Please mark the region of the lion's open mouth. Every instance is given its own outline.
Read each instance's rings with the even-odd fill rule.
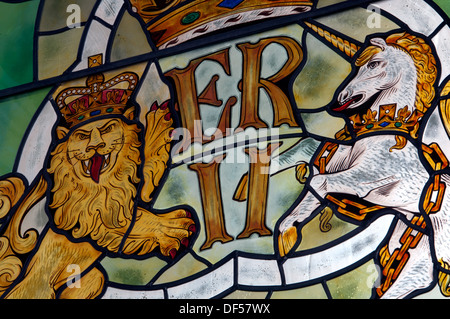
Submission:
[[[99,182],[99,178],[101,173],[106,169],[109,164],[110,160],[110,154],[102,155],[101,155],[97,153],[89,159],[84,161],[83,162],[82,166],[86,174],[90,175],[93,180],[97,183]]]

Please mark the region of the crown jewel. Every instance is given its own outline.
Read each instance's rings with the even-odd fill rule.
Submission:
[[[85,87],[69,87],[60,92],[56,98],[56,102],[63,117],[70,128],[83,122],[98,116],[116,114],[123,114],[127,107],[127,103],[133,92],[139,79],[137,74],[130,72],[124,72],[105,81],[105,76],[101,73],[95,74],[87,77]],[[100,56],[89,58],[89,67],[99,65],[97,61],[102,58]]]

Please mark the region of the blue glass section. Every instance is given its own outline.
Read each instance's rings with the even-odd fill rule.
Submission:
[[[94,116],[99,114],[102,112],[99,110],[95,110],[97,111],[93,111],[89,114],[92,116]]]
[[[218,4],[220,5],[217,6],[222,7],[232,9],[236,7],[238,5],[244,1],[245,0],[225,0]]]

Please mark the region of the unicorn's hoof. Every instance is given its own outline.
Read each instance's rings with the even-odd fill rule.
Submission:
[[[298,237],[297,232],[297,228],[293,226],[291,226],[282,233],[280,234],[278,239],[279,251],[280,256],[283,257],[287,255],[292,249],[296,243]]]

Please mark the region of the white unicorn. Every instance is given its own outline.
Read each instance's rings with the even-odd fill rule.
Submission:
[[[434,102],[437,72],[436,63],[431,47],[417,36],[402,32],[392,34],[384,39],[380,37],[370,39],[370,45],[360,53],[355,62],[357,74],[349,76],[348,83],[337,95],[338,106],[332,110],[339,112],[345,112],[350,119],[349,126],[336,136],[347,141],[340,143],[326,143],[320,147],[311,169],[311,174],[299,199],[293,207],[279,222],[278,250],[281,256],[289,256],[301,240],[301,228],[329,202],[336,204],[340,212],[345,214],[351,203],[360,208],[359,215],[353,211],[346,214],[356,220],[363,220],[366,214],[376,210],[386,213],[394,213],[400,216],[386,246],[379,250],[379,262],[382,269],[381,284],[374,292],[374,297],[389,298],[404,298],[413,296],[421,291],[432,289],[437,274],[442,293],[448,296],[450,253],[450,192],[444,188],[450,181],[450,176],[443,170],[449,164],[437,144],[423,146],[418,136],[419,125],[425,125],[425,115]],[[319,34],[325,38],[323,29]],[[351,199],[340,200],[346,196]]]

